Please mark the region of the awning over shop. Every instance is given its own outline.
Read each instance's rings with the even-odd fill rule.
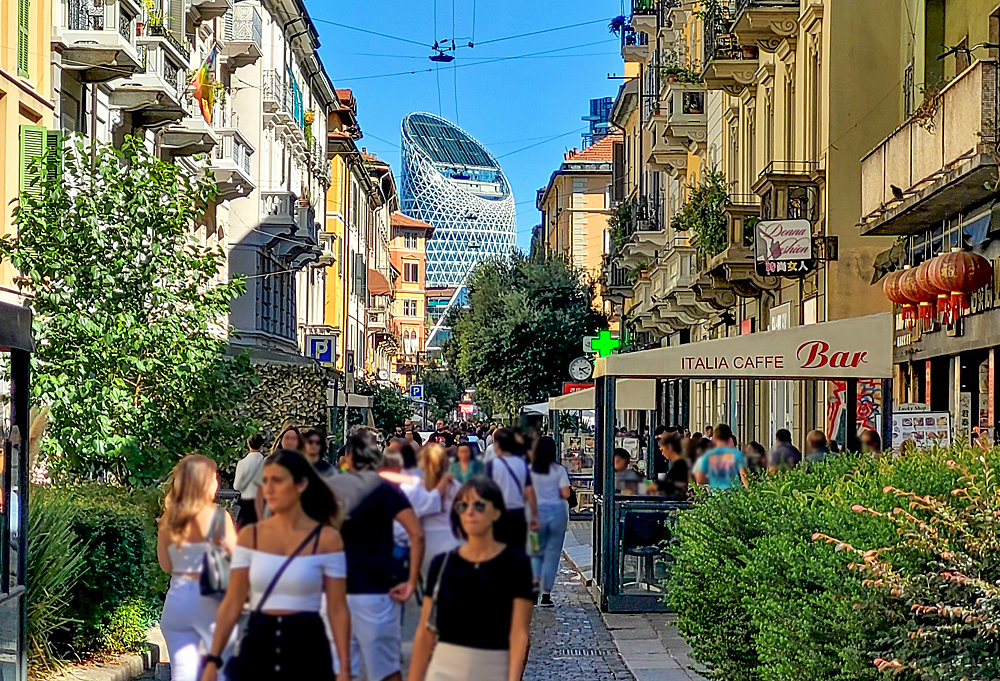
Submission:
[[[616,408],[623,410],[656,410],[656,379],[623,379],[619,384],[616,400]],[[593,410],[595,406],[595,388],[588,388],[565,395],[552,398],[548,401],[548,409],[561,411],[572,410]]]
[[[387,278],[381,273],[373,269],[368,269],[368,292],[372,295],[390,295],[392,292],[392,288]]]
[[[526,414],[545,415],[548,413],[548,407],[546,402],[526,405],[522,406],[522,413]]]
[[[890,312],[874,315],[802,326],[781,330],[608,356],[595,362],[595,376],[715,378],[794,379],[889,379],[893,377],[893,317]]]

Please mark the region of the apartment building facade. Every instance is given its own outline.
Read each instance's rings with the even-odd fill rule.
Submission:
[[[426,242],[433,232],[433,227],[427,223],[397,212],[391,216],[391,226],[390,255],[393,267],[400,275],[395,281],[392,322],[394,331],[401,344],[396,358],[394,372],[401,387],[406,387],[416,378],[421,362],[421,355],[426,351],[426,290],[425,285],[426,259]]]

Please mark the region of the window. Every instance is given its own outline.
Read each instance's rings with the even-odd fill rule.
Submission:
[[[417,301],[413,300],[403,300],[403,316],[412,317],[418,316]]]
[[[404,263],[404,282],[418,282],[418,263]]]
[[[40,196],[42,189],[42,167],[37,163],[37,159],[47,153],[53,153],[62,144],[61,131],[49,131],[41,126],[21,125],[20,130],[20,191],[35,196]],[[50,179],[58,179],[61,169],[59,165],[54,163],[48,163],[44,170]]]
[[[418,248],[418,235],[414,232],[408,232],[404,234],[405,244],[405,248],[415,250]]]
[[[18,21],[17,48],[17,72],[18,76],[25,77],[29,77],[29,32],[30,0],[18,0],[18,13],[17,17]]]
[[[903,85],[903,91],[904,119],[909,119],[913,114],[915,110],[914,75],[914,62],[912,59],[907,65],[904,72]]]

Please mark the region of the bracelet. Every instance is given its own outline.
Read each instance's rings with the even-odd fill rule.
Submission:
[[[203,663],[206,667],[208,664],[212,664],[218,669],[216,670],[221,670],[224,664],[224,662],[221,656],[208,654],[203,657]]]

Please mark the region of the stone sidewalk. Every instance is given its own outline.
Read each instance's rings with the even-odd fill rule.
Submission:
[[[602,613],[603,622],[624,662],[636,681],[703,681],[703,677],[691,669],[695,664],[690,657],[690,648],[678,632],[674,615],[667,613],[652,613],[620,614]],[[592,526],[591,521],[571,521],[564,546],[564,557],[587,583],[591,583],[593,573]]]

